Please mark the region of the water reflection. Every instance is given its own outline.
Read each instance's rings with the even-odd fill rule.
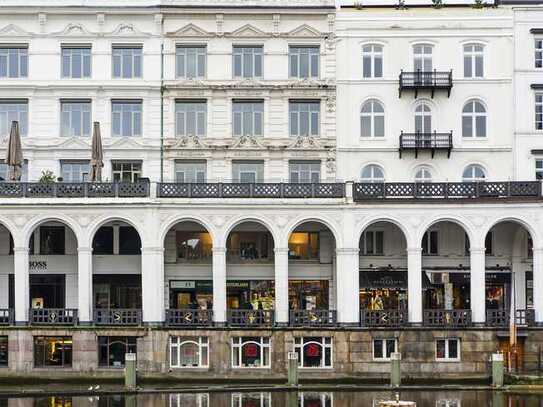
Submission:
[[[313,392],[266,392],[202,393],[169,393],[130,395],[119,395],[84,397],[68,397],[56,396],[52,397],[0,399],[0,407],[367,407],[378,407],[380,401],[395,399],[395,394],[388,391],[378,392]],[[543,395],[508,395],[498,392],[476,391],[407,391],[400,394],[402,400],[416,401],[418,407],[543,407]]]

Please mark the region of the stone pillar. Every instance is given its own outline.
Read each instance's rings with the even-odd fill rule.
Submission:
[[[289,319],[288,277],[288,254],[289,248],[274,248],[275,256],[274,262],[275,266],[275,312],[276,322],[280,325],[288,325]]]
[[[535,314],[535,320],[538,325],[543,325],[543,270],[541,270],[542,266],[543,254],[543,247],[533,247],[533,298]]]
[[[423,321],[422,308],[422,251],[421,247],[411,247],[407,249],[408,255],[408,319],[411,324],[421,325]]]
[[[79,323],[83,325],[90,325],[93,320],[93,276],[92,253],[92,248],[88,247],[78,247],[78,277],[77,281],[78,289],[78,311]]]
[[[337,314],[338,323],[342,325],[358,325],[360,312],[359,289],[359,248],[338,248],[336,251],[336,292]]]
[[[222,247],[213,247],[213,262],[212,269],[213,275],[213,307],[214,321],[219,324],[224,324],[226,321],[226,248]]]
[[[29,299],[29,258],[28,247],[14,247],[14,281],[15,303],[15,324],[26,325],[28,321]]]
[[[486,282],[485,275],[485,248],[470,247],[470,298],[472,317],[472,322],[478,324],[484,324],[486,320],[485,299],[485,292],[486,294],[485,286]]]
[[[142,288],[143,322],[149,324],[163,324],[165,317],[164,284],[163,247],[143,247],[141,256],[142,268],[141,272]]]

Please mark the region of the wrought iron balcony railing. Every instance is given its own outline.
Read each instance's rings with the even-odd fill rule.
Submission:
[[[14,313],[12,309],[0,309],[0,325],[12,325],[14,321]]]
[[[87,198],[110,197],[148,197],[150,192],[150,182],[139,182],[131,183],[125,182],[105,183],[101,182],[93,183],[88,182],[78,183],[67,183],[61,182],[55,183],[11,182],[0,182],[0,198],[14,198],[18,197],[35,198]]]
[[[142,321],[142,313],[141,309],[130,309],[108,308],[98,308],[94,310],[94,321],[95,325],[116,325],[120,326],[135,325],[140,325]]]
[[[334,310],[296,310],[290,310],[290,325],[294,327],[333,327],[337,325],[337,312]]]
[[[228,310],[227,315],[227,322],[229,326],[234,327],[248,328],[261,327],[273,327],[274,323],[274,310],[250,310],[236,309],[234,310]]]
[[[213,326],[213,310],[183,309],[166,309],[166,325],[170,327],[194,327]]]
[[[408,324],[408,314],[407,310],[399,310],[395,309],[389,310],[372,310],[360,309],[360,319],[362,327],[401,327]]]
[[[435,90],[445,90],[449,98],[453,84],[452,75],[452,70],[447,72],[439,71],[435,70],[431,71],[422,71],[420,70],[412,72],[405,72],[402,70],[399,76],[399,96],[401,99],[402,92],[408,90],[414,90],[416,99],[419,90],[431,90],[431,97],[433,98]]]
[[[541,198],[541,182],[537,181],[528,181],[524,182],[466,182],[444,183],[354,183],[353,200],[358,201],[389,199],[465,199],[488,198]]]
[[[433,132],[425,133],[421,132],[409,133],[404,133],[402,130],[399,140],[399,155],[402,159],[402,151],[414,151],[416,159],[420,150],[430,150],[432,158],[434,157],[435,151],[447,151],[447,157],[449,158],[453,146],[452,135],[452,131],[448,133],[441,133]]]
[[[345,197],[345,183],[159,183],[157,189],[157,197],[162,198],[341,198]]]
[[[492,327],[508,327],[511,319],[510,310],[495,309],[491,309],[486,311],[486,325]],[[521,309],[515,311],[515,324],[518,326],[533,326],[535,322],[535,311],[532,309]]]
[[[29,321],[31,325],[77,325],[78,321],[78,309],[54,308],[31,308],[29,311]]]
[[[423,325],[426,327],[453,327],[451,328],[467,327],[471,326],[471,310],[467,309],[446,310],[440,309],[426,309],[423,313]]]

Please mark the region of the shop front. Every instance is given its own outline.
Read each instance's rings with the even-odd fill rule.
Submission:
[[[408,280],[407,271],[376,271],[372,270],[368,271],[361,270],[360,275],[360,288],[359,292],[361,308],[368,310],[407,310],[408,304],[407,294],[408,292]],[[423,287],[426,285],[423,279]]]
[[[170,309],[188,309],[211,310],[213,307],[213,284],[212,280],[171,280],[169,283],[169,287]]]
[[[50,308],[65,308],[66,288],[66,274],[30,274],[29,279],[30,296],[29,300],[30,302],[29,307],[37,309]],[[14,275],[10,273],[9,280],[9,304],[10,308],[14,308]]]
[[[104,309],[110,308],[131,309],[141,309],[142,304],[141,275],[137,274],[123,275],[94,275],[93,280],[94,302],[95,308]]]
[[[237,309],[254,310],[273,310],[274,308],[275,293],[274,282],[273,280],[232,280],[226,282],[227,294],[227,308],[233,310]]]
[[[289,308],[292,310],[325,310],[329,309],[329,284],[328,280],[289,280]]]

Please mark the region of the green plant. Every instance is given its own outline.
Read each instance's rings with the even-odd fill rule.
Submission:
[[[44,170],[46,171],[42,171],[41,176],[39,180],[40,183],[53,183],[56,181],[56,177],[53,172],[49,170]]]
[[[485,6],[485,2],[484,4],[483,0],[474,0],[473,8],[475,8],[479,9],[484,7]]]
[[[443,5],[443,1],[441,0],[432,0],[433,7],[436,8],[441,8]]]

